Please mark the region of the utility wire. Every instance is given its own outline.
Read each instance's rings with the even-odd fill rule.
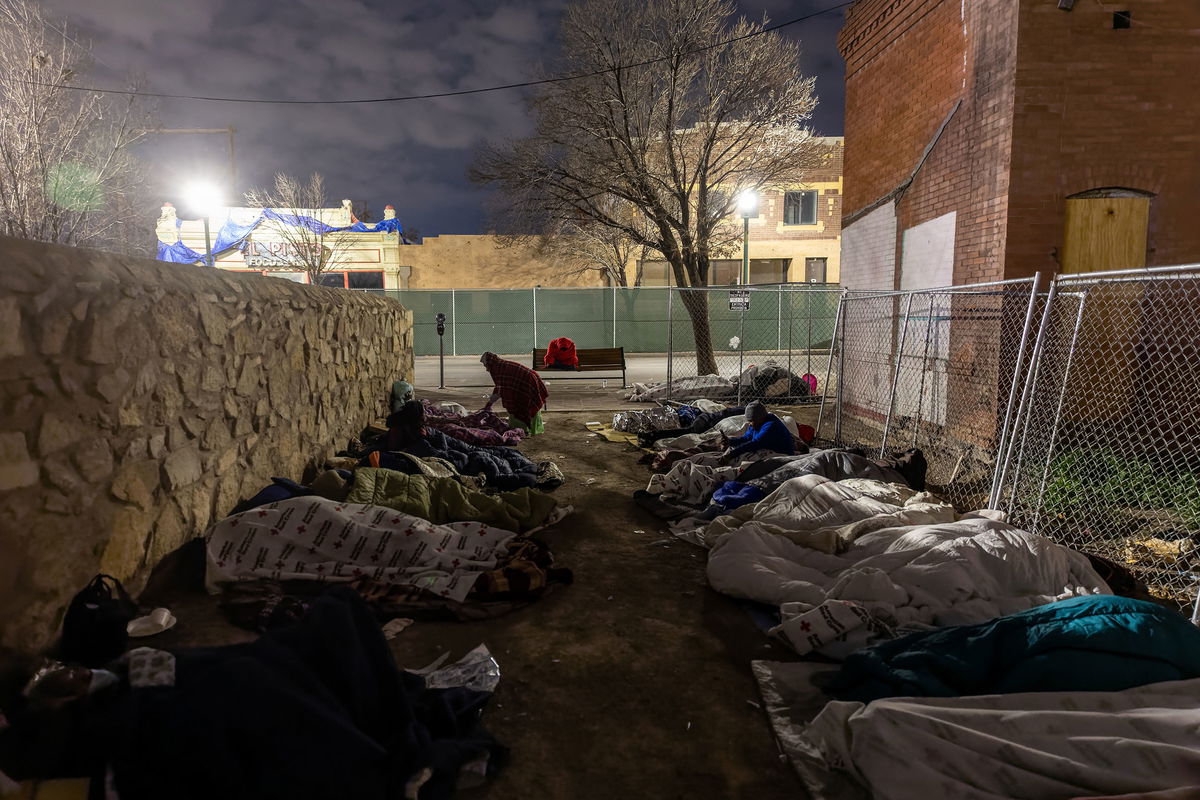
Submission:
[[[673,55],[654,58],[635,63],[602,69],[591,72],[471,89],[414,95],[351,99],[319,100],[300,100],[257,98],[242,98],[150,92],[130,89],[109,89],[18,79],[9,79],[32,85],[95,93],[158,98],[233,103],[281,105],[337,105],[387,103],[470,95],[571,81],[659,63],[677,57]],[[688,51],[684,55],[697,54],[787,27],[852,5],[855,0],[847,0],[823,9],[747,34]]]

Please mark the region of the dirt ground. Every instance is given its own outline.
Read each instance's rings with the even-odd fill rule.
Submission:
[[[575,512],[541,536],[554,550],[558,564],[572,568],[576,580],[531,606],[488,622],[418,622],[394,639],[392,648],[401,667],[422,667],[447,650],[454,661],[479,643],[486,643],[500,664],[503,679],[483,718],[486,726],[512,753],[501,775],[484,787],[459,792],[463,798],[754,798],[758,800],[804,797],[805,792],[774,744],[749,667],[751,659],[790,659],[786,648],[769,641],[736,603],[706,586],[704,551],[677,541],[666,546],[649,544],[666,537],[662,523],[633,504],[631,496],[649,477],[634,447],[605,441],[585,431],[584,421],[612,419],[598,411],[546,412],[546,433],[522,444],[521,450],[535,460],[552,459],[561,465],[567,481],[554,495]],[[155,640],[159,647],[244,641],[250,635],[224,622],[210,597],[191,595],[173,600],[180,625]]]

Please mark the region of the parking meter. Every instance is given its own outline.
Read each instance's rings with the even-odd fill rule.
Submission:
[[[444,339],[446,315],[440,312],[435,315],[436,329],[439,339],[439,388],[444,390]]]

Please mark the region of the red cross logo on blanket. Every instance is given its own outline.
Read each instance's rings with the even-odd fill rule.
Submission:
[[[809,632],[812,627],[810,623],[806,621],[802,621],[799,626],[800,630],[804,632]]]
[[[302,525],[301,525],[297,527],[296,532],[297,534],[304,533],[306,530],[306,526]]]
[[[260,510],[258,513],[259,518],[267,516],[268,512],[264,510]]]
[[[402,517],[395,517],[391,519],[391,524],[398,524],[402,521]]]

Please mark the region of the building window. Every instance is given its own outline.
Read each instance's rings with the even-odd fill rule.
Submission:
[[[346,273],[342,272],[327,272],[319,275],[319,285],[332,288],[346,288]]]
[[[827,259],[823,257],[817,258],[805,258],[805,282],[810,283],[825,283],[827,278]]]
[[[784,225],[815,225],[817,221],[817,191],[813,190],[786,192],[784,202]]]
[[[384,276],[382,271],[353,271],[347,273],[348,284],[348,288],[353,289],[384,289]]]

